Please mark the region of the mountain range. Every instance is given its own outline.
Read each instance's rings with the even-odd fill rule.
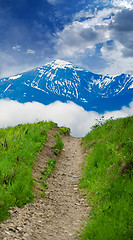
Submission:
[[[33,69],[33,70],[5,78],[0,79],[0,99],[5,99],[16,100],[22,103],[35,101],[46,105],[52,103],[57,100],[64,102],[71,101],[81,106],[88,111],[92,110],[96,111],[100,113],[107,111],[118,110],[123,106],[127,106],[133,99],[133,75],[126,74],[122,74],[117,76],[113,76],[96,74],[73,65],[68,62],[60,60],[56,60],[39,67]]]

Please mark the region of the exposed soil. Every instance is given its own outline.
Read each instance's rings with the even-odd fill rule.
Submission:
[[[45,199],[39,198],[42,188],[38,180],[40,176],[41,172],[44,168],[47,159],[53,157],[53,154],[50,147],[54,144],[52,135],[55,130],[52,130],[49,135],[48,142],[43,148],[42,152],[38,156],[34,168],[33,174],[36,183],[35,192],[37,196],[33,204],[28,204],[22,209],[15,207],[10,210],[11,214],[9,219],[0,224],[0,240],[12,240],[10,239],[18,240],[45,240],[43,239],[52,240],[68,240],[79,239],[76,232],[80,231],[85,220],[86,215],[89,210],[89,208],[78,187],[79,179],[81,175],[81,165],[84,155],[81,146],[81,140],[74,138],[70,136],[65,136],[63,140],[64,144],[64,149],[58,158],[56,168],[52,174],[48,181],[48,187]]]

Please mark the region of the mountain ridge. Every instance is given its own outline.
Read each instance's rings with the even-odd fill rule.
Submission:
[[[133,76],[128,74],[122,74],[117,76],[113,76],[96,74],[72,65],[71,63],[58,59],[46,64],[43,66],[35,68],[33,70],[15,75],[5,78],[0,79],[0,86],[1,90],[0,97],[1,99],[8,98],[12,100],[16,100],[20,102],[29,102],[36,101],[42,103],[46,105],[51,103],[57,100],[64,102],[71,101],[81,106],[86,110],[95,110],[99,112],[107,111],[120,109],[123,105],[128,105],[132,101],[133,97]]]

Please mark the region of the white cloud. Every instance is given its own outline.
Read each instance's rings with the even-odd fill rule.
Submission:
[[[79,21],[73,21],[73,23],[69,25],[65,26],[66,27],[62,31],[57,33],[58,40],[56,45],[55,48],[57,52],[58,57],[71,57],[69,58],[77,57],[77,54],[83,54],[87,51],[91,53],[89,54],[92,55],[95,49],[96,45],[96,44],[104,42],[108,40],[109,40],[109,33],[107,28],[110,21],[110,17],[113,12],[118,10],[110,9],[105,9],[96,12],[92,18],[81,22]],[[81,17],[83,14],[83,12],[80,12],[78,17]],[[91,13],[89,12],[88,12],[89,15]],[[87,15],[87,11],[86,14]]]
[[[91,10],[90,8],[89,10],[87,9],[83,10],[81,10],[81,11],[76,13],[74,17],[74,20],[79,21],[82,19],[80,18],[89,18],[94,17],[94,15]]]
[[[42,104],[35,102],[29,103],[25,103],[23,104],[16,101],[2,100],[0,100],[0,127],[14,126],[21,123],[32,123],[38,121],[47,120],[51,120],[55,122],[60,126],[66,126],[71,128],[71,132],[73,136],[80,137],[85,135],[96,122],[96,119],[100,119],[103,114],[98,114],[97,112],[91,111],[87,112],[81,107],[71,102],[66,103],[62,103],[58,101],[46,106]],[[124,107],[120,110],[118,111],[108,112],[104,113],[105,119],[112,117],[113,115],[115,118],[124,117],[128,116],[133,115],[133,102],[132,102],[129,107]]]
[[[35,52],[35,51],[31,49],[27,49],[26,53],[29,54],[33,54],[34,56]]]
[[[21,51],[21,46],[19,45],[15,45],[17,46],[13,46],[12,49],[17,51]]]
[[[79,65],[82,64],[82,60],[88,61],[88,65],[86,65],[90,71],[94,71],[98,73],[114,75],[124,73],[132,74],[133,64],[133,57],[132,42],[133,32],[129,31],[128,30],[129,25],[132,25],[132,20],[130,15],[128,18],[128,12],[126,18],[125,16],[123,11],[130,11],[131,16],[131,8],[133,8],[133,0],[128,1],[124,0],[112,0],[113,8],[105,8],[101,10],[94,9],[96,11],[92,14],[91,10],[87,9],[81,11],[74,16],[74,21],[63,29],[63,31],[57,33],[57,37],[58,39],[55,48],[57,52],[57,57],[67,59],[70,61],[75,62],[77,61]],[[100,64],[92,68],[93,63],[89,62],[91,57],[96,56],[96,61]],[[103,44],[103,47],[99,50],[101,54],[97,55],[97,51],[96,48],[97,44]],[[111,46],[107,46],[106,42],[110,40],[114,42],[114,47],[111,51]],[[123,31],[116,29],[119,27],[120,29],[125,27],[128,31],[123,30]],[[83,21],[80,20],[83,18],[89,18],[90,18]],[[106,64],[102,66],[102,60]],[[121,16],[123,12],[123,22]],[[127,18],[127,28],[126,28],[126,20]]]
[[[111,1],[113,5],[118,7],[121,8],[133,9],[133,0],[113,0]]]
[[[101,73],[103,74],[118,75],[122,73],[132,74],[133,64],[133,59],[132,57],[124,58],[123,55],[122,51],[124,50],[124,46],[120,43],[117,41],[115,41],[115,48],[114,46],[113,50],[109,51],[108,47],[105,45],[103,46],[101,50],[102,56],[106,60],[108,64],[106,68],[104,70],[102,69]]]

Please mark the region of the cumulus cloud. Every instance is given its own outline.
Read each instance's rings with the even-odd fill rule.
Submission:
[[[65,26],[66,27],[62,31],[57,33],[58,40],[56,45],[55,48],[59,57],[61,56],[66,57],[75,57],[80,54],[84,54],[87,50],[88,54],[90,51],[90,55],[95,51],[96,45],[96,44],[100,43],[105,42],[110,39],[109,38],[108,27],[112,13],[114,13],[115,10],[105,8],[105,9],[96,12],[91,19],[88,19],[81,22],[82,21],[73,21],[72,24]],[[79,12],[79,16],[83,15]]]
[[[24,123],[33,123],[38,121],[47,120],[47,121],[51,120],[55,122],[60,126],[66,126],[71,128],[71,134],[76,137],[80,137],[85,135],[91,128],[96,122],[96,119],[100,119],[103,114],[99,114],[95,111],[91,111],[87,112],[81,107],[77,105],[72,102],[64,103],[57,101],[53,103],[48,105],[44,105],[40,103],[36,102],[31,102],[33,103],[28,102],[23,104],[16,101],[4,100],[0,100],[0,126],[1,128],[9,126],[13,126]],[[124,107],[120,110],[119,111],[107,112],[104,113],[105,119],[107,119],[113,116],[116,118],[124,117],[128,116],[133,115],[133,103],[132,101],[129,107]]]
[[[86,18],[90,18],[94,16],[94,15],[91,10],[92,9],[83,9],[85,10],[81,10],[81,11],[76,13],[74,17],[74,20],[79,21],[82,19]]]
[[[122,73],[132,74],[133,64],[132,57],[125,58],[123,57],[123,53],[124,49],[125,49],[123,45],[117,41],[115,41],[114,44],[114,46],[107,46],[105,43],[101,49],[101,53],[104,60],[105,58],[108,64],[106,68],[101,71],[102,74],[107,74],[107,73],[111,75],[118,75]]]
[[[133,23],[133,0],[108,0],[78,1],[74,0],[70,1],[64,0],[42,0],[39,2],[33,0],[32,9],[31,6],[30,1],[23,0],[17,1],[8,1],[10,4],[4,4],[4,0],[0,2],[0,31],[1,39],[0,52],[3,52],[2,57],[0,55],[0,75],[1,77],[21,72],[38,65],[42,65],[48,61],[57,58],[62,58],[65,60],[71,61],[75,64],[84,65],[91,71],[95,71],[99,73],[99,69],[104,69],[107,61],[109,66],[111,60],[113,59],[106,58],[106,54],[102,55],[103,51],[99,52],[103,43],[104,45],[103,50],[105,50],[105,41],[112,40],[122,45],[122,47],[117,48],[116,51],[118,55],[122,54],[120,58],[126,58],[124,66],[127,66],[126,72],[133,67],[131,65],[133,54]],[[115,60],[115,65],[119,65],[119,61]],[[91,57],[97,58],[94,62],[93,62]],[[110,70],[111,74],[116,74],[116,72]],[[128,62],[130,66],[128,69],[127,62]],[[106,52],[111,49],[106,48]],[[24,16],[23,12],[27,13]],[[106,73],[110,73],[107,70]]]
[[[125,57],[133,57],[133,23],[132,25],[133,19],[133,10],[127,9],[125,9],[117,13],[112,22],[109,26],[111,33],[111,37],[115,40],[119,41],[123,46],[124,48],[122,52],[124,58]]]
[[[79,64],[84,65],[84,62],[87,62],[86,66],[90,71],[94,71],[98,73],[115,75],[123,73],[128,73],[130,74],[133,68],[133,60],[132,62],[133,54],[133,1],[127,0],[112,0],[112,8],[106,7],[101,10],[97,9],[93,12],[88,8],[82,10],[74,15],[74,21],[70,24],[65,26],[63,30],[57,33],[57,42],[55,46],[57,53],[58,58],[62,58],[71,60]],[[95,62],[99,62],[98,66],[93,64],[92,68],[92,57],[95,57]],[[114,43],[111,45],[106,43],[110,41]],[[99,3],[99,0],[96,1]]]
[[[113,44],[111,47],[104,44],[103,45],[101,49],[101,54],[103,59],[106,59],[108,65],[107,67],[102,73],[107,74],[105,73],[114,74],[121,74],[122,72],[127,73],[132,73],[131,69],[133,69],[133,60],[132,62],[133,54],[133,24],[132,26],[133,18],[133,10],[129,9],[121,9],[123,10],[117,12],[112,19],[108,27],[108,31],[110,40],[113,40]]]
[[[133,7],[133,0],[113,0],[111,1],[114,6],[123,8],[132,9]]]

